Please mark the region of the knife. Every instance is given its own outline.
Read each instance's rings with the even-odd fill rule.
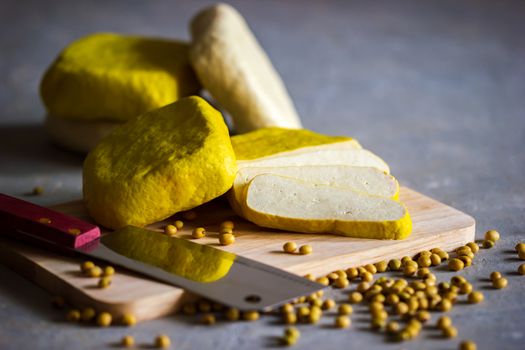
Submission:
[[[0,220],[3,236],[33,244],[49,249],[91,257],[122,267],[159,281],[179,287],[220,303],[243,310],[269,310],[301,296],[308,295],[325,288],[325,286],[274,267],[206,245],[198,244],[182,238],[170,237],[162,233],[132,226],[128,226],[113,232],[102,235],[98,226],[73,217],[0,193]]]

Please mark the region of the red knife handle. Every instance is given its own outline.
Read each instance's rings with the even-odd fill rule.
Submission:
[[[25,201],[0,193],[0,227],[9,229],[13,232],[19,230],[33,237],[43,239],[68,248],[77,248],[100,237],[100,229],[96,226],[78,219],[29,202]]]

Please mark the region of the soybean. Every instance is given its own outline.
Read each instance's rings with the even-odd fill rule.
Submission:
[[[373,279],[373,274],[368,271],[366,271],[362,273],[360,277],[363,282],[371,282]]]
[[[135,341],[134,337],[130,335],[125,335],[121,340],[121,345],[124,347],[133,347],[135,343]]]
[[[192,238],[197,239],[199,239],[205,237],[206,233],[206,232],[205,228],[201,227],[197,227],[193,229],[192,234]]]
[[[450,260],[448,264],[448,268],[453,271],[458,271],[464,268],[464,266],[465,266],[463,261],[457,258],[454,258]]]
[[[240,312],[238,309],[234,308],[230,308],[226,311],[225,315],[227,320],[231,321],[235,321],[239,320],[240,316]]]
[[[309,245],[304,245],[299,248],[299,253],[302,255],[306,255],[311,254],[313,250],[311,246]]]
[[[169,224],[164,227],[164,233],[167,235],[172,236],[176,234],[177,232],[177,228],[173,225]]]
[[[293,304],[287,303],[283,305],[282,305],[280,309],[282,313],[286,313],[293,312],[294,310]]]
[[[300,337],[300,333],[298,329],[295,327],[289,327],[285,329],[284,335],[287,336],[298,338]]]
[[[235,236],[232,234],[224,234],[219,236],[219,241],[221,245],[225,246],[233,244],[235,241]]]
[[[329,277],[324,276],[323,277],[317,278],[316,281],[321,284],[327,286],[331,283],[330,282],[328,278]]]
[[[112,321],[112,317],[110,313],[106,312],[101,312],[97,317],[96,322],[98,326],[102,327],[106,327],[110,326]]]
[[[422,255],[418,258],[417,262],[420,268],[421,267],[429,267],[433,264],[432,263],[430,256],[424,255]]]
[[[438,329],[443,329],[452,325],[452,321],[450,317],[446,316],[441,316],[437,321],[436,325]]]
[[[431,316],[431,315],[428,311],[424,310],[421,310],[416,313],[416,318],[421,322],[426,322],[430,320]],[[424,300],[426,300],[425,298]]]
[[[137,323],[135,315],[131,313],[126,313],[122,315],[121,322],[124,325],[129,326],[133,326]]]
[[[309,314],[307,319],[310,324],[314,324],[318,323],[322,315],[322,311],[320,307],[316,306],[312,306],[310,310],[310,314]]]
[[[402,315],[406,314],[409,310],[409,308],[407,304],[403,302],[400,302],[394,306],[394,310],[397,315]]]
[[[438,304],[437,307],[439,311],[444,312],[448,311],[452,308],[452,304],[451,300],[443,298]]]
[[[457,330],[455,327],[451,326],[450,326],[442,329],[443,336],[447,338],[453,338],[457,336]]]
[[[98,283],[98,287],[103,289],[109,287],[111,285],[112,281],[110,277],[101,277]]]
[[[457,276],[453,276],[450,281],[453,286],[458,286],[458,287],[467,282],[467,281],[463,276],[455,275]]]
[[[500,239],[500,235],[498,231],[494,230],[490,230],[485,233],[485,240],[489,240],[495,242],[499,240]]]
[[[373,274],[377,273],[377,269],[375,265],[371,264],[368,264],[364,266],[365,270],[371,273],[372,274]]]
[[[463,262],[465,267],[471,266],[472,264],[472,260],[469,256],[463,255],[461,255],[460,257],[459,255],[459,259]]]
[[[479,245],[477,243],[473,242],[470,242],[465,245],[467,246],[471,249],[472,253],[477,253],[479,250]]]
[[[462,294],[468,294],[472,292],[473,288],[472,284],[471,284],[467,282],[461,284],[459,288],[460,288],[459,293]]]
[[[300,337],[300,332],[294,327],[290,327],[285,330],[283,339],[283,343],[286,345],[290,346],[295,344]]]
[[[232,230],[234,229],[234,225],[233,221],[228,220],[223,222],[220,225],[220,229],[227,228],[231,229]]]
[[[96,266],[94,266],[87,271],[87,275],[90,277],[100,277],[102,274],[102,269],[100,267]]]
[[[502,274],[498,271],[493,271],[490,275],[490,279],[492,282],[497,279],[502,278]]]
[[[81,264],[80,268],[83,273],[87,273],[91,268],[95,267],[95,264],[91,261],[86,261]]]
[[[398,322],[392,321],[388,323],[387,322],[386,328],[386,332],[390,334],[394,334],[398,332],[400,328],[400,326]]]
[[[441,257],[437,254],[435,254],[433,253],[430,257],[431,262],[432,266],[438,266],[442,261]]]
[[[283,320],[285,324],[295,324],[297,321],[297,316],[296,314],[292,312],[288,312],[288,313],[283,314]]]
[[[497,279],[496,279],[492,281],[493,287],[497,289],[501,289],[505,288],[508,284],[508,280],[502,277]]]
[[[484,300],[484,296],[481,292],[477,291],[474,291],[468,294],[468,302],[472,304],[478,303]]]
[[[115,269],[111,266],[106,266],[103,271],[103,276],[107,277],[110,276],[114,275],[115,271]]]
[[[34,187],[31,194],[34,195],[39,195],[43,194],[44,190],[44,188],[40,186],[35,186],[37,187]]]
[[[391,259],[388,264],[388,267],[393,271],[397,271],[401,268],[402,264],[400,260],[396,259]]]
[[[80,320],[81,316],[81,314],[79,310],[73,309],[68,312],[66,316],[66,319],[71,322],[77,322]]]
[[[338,308],[338,314],[341,315],[349,315],[353,313],[353,309],[351,305],[349,304],[341,304]]]
[[[184,226],[184,225],[183,221],[179,220],[177,220],[172,224],[178,229],[176,230],[181,230]]]
[[[353,267],[346,269],[347,278],[352,279],[353,279],[359,276],[359,273],[357,269]]]
[[[342,315],[340,315],[336,317],[335,322],[335,326],[338,328],[347,328],[349,327],[351,323],[350,319],[346,316]]]
[[[294,242],[286,242],[283,246],[283,248],[284,252],[289,253],[294,253],[297,249],[297,244]]]
[[[477,348],[476,344],[473,341],[467,340],[460,343],[459,348],[461,350],[476,350]]]
[[[327,299],[323,301],[321,308],[324,310],[329,310],[335,307],[336,304],[334,300],[332,299]]]
[[[376,267],[377,272],[381,273],[386,271],[388,266],[386,260],[384,260],[382,261],[377,262],[373,265]]]
[[[93,308],[89,307],[83,309],[80,317],[83,322],[88,322],[92,321],[95,317],[96,316],[96,312]]]
[[[352,304],[356,304],[360,303],[363,299],[363,295],[359,292],[353,292],[349,294],[349,302]]]
[[[410,265],[407,266],[405,266],[403,270],[403,274],[408,277],[412,276],[416,273],[417,269],[418,268]]]
[[[155,346],[158,348],[166,348],[170,347],[171,343],[171,342],[170,338],[167,335],[163,334],[159,334],[155,339]]]
[[[216,320],[214,315],[210,313],[209,313],[202,315],[201,321],[202,323],[207,325],[211,325],[215,324]]]
[[[257,311],[247,311],[243,313],[243,319],[247,321],[255,321],[259,319],[259,312]]]

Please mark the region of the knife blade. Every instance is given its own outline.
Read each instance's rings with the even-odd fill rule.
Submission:
[[[161,233],[132,226],[128,226],[102,236],[99,228],[95,225],[67,215],[0,193],[0,223],[9,237],[52,249],[92,257],[130,270],[158,281],[179,287],[220,303],[243,310],[268,310],[301,296],[308,295],[325,288],[325,286],[277,268],[206,245],[198,244],[182,238],[170,237]]]

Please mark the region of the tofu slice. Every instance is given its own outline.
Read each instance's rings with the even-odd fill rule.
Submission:
[[[229,198],[232,208],[240,215],[242,215],[242,204],[244,201],[244,192],[245,188],[254,177],[263,174],[273,174],[293,178],[314,184],[320,184],[334,187],[351,189],[358,192],[398,200],[399,186],[397,180],[392,176],[372,167],[362,167],[343,165],[334,165],[332,166],[299,166],[277,167],[246,167],[239,170],[237,174],[232,188],[229,193]]]
[[[296,149],[285,151],[279,152],[265,156],[260,157],[252,159],[241,159],[237,158],[237,162],[242,166],[250,167],[252,162],[262,160],[266,161],[270,159],[284,157],[291,157],[304,154],[310,154],[314,152],[321,151],[335,150],[339,150],[362,149],[361,145],[355,140],[354,139],[350,140],[333,143],[320,145],[311,146],[307,146]]]
[[[274,167],[297,166],[322,166],[345,165],[365,167],[374,167],[388,174],[390,171],[389,166],[379,157],[373,153],[365,149],[349,148],[339,148],[335,143],[333,148],[329,145],[306,148],[270,156],[251,160],[237,162],[239,169],[246,167]]]
[[[294,106],[282,80],[240,13],[231,6],[226,4],[217,4],[204,9],[196,15],[191,24],[192,43],[190,51],[190,61],[199,79],[203,85],[211,94],[231,115],[237,132],[242,133],[269,126],[279,126],[289,128],[301,128],[301,123]]]
[[[351,237],[381,239],[404,239],[410,235],[412,228],[412,224],[409,213],[403,204],[392,199],[364,194],[353,190],[309,183],[300,180],[272,174],[262,174],[253,178],[246,189],[244,206],[245,218],[260,226],[296,232],[313,233],[332,233]]]
[[[232,136],[231,141],[237,160],[250,160],[279,154],[285,152],[301,150],[306,147],[319,146],[328,146],[336,148],[362,148],[357,140],[346,136],[334,136],[321,134],[305,129],[291,129],[276,127],[269,127],[238,135]]]

